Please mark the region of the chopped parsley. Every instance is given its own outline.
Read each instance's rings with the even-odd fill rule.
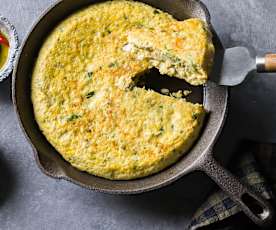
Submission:
[[[161,127],[156,135],[157,137],[162,135],[164,131],[164,129],[165,128]]]
[[[88,78],[91,79],[93,75],[93,72],[88,72],[87,75]]]
[[[108,67],[111,68],[115,67],[119,64],[117,62],[113,62],[109,64]]]
[[[85,97],[88,99],[94,96],[96,94],[94,93],[96,92],[92,91],[88,93],[88,95],[87,93]]]
[[[136,25],[138,28],[143,28],[144,26],[143,22],[137,22]]]
[[[69,117],[68,117],[67,121],[71,122],[72,121],[73,121],[81,117],[81,116],[74,114],[73,114]]]
[[[173,62],[177,63],[181,62],[181,59],[175,55],[174,55],[172,50],[170,49],[166,49],[166,52],[162,54],[162,58],[165,62],[167,58],[169,59]]]
[[[112,32],[112,30],[108,27],[104,30],[108,33],[106,34],[111,34]]]
[[[160,14],[160,11],[156,9],[152,12],[155,14]]]
[[[192,116],[193,119],[196,120],[198,119],[199,115],[198,113],[193,113]]]
[[[199,68],[198,64],[192,63],[191,66],[191,72],[194,73],[198,73],[199,72]]]
[[[209,33],[209,29],[205,26],[204,25],[203,30],[208,33]]]
[[[198,65],[198,64],[195,63],[192,56],[189,56],[187,61],[189,65],[188,71],[191,73],[198,73],[200,68]]]

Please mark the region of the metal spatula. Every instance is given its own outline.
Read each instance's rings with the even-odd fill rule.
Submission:
[[[214,74],[220,77],[216,79],[212,79],[220,85],[229,86],[234,86],[239,84],[243,82],[248,74],[252,71],[263,72],[276,72],[276,54],[267,54],[264,56],[257,56],[254,50],[244,47],[236,47],[230,48],[225,50],[224,56],[222,60],[215,60],[215,64],[220,61],[222,66],[221,67],[221,73]]]

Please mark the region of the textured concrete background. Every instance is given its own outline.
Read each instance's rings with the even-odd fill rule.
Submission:
[[[191,175],[171,186],[160,191],[138,196],[111,196],[88,191],[64,181],[56,181],[45,176],[41,173],[35,164],[31,150],[19,129],[10,97],[10,80],[0,84],[0,229],[11,230],[26,229],[30,230],[45,229],[64,229],[68,230],[81,229],[97,229],[101,230],[112,229],[184,229],[190,219],[192,214],[204,199],[210,183],[209,179],[201,175]],[[221,139],[216,149],[217,157],[222,158],[229,153],[240,139],[248,138],[256,140],[276,142],[276,81],[275,76],[261,75],[232,90],[231,105],[230,112],[227,124]],[[275,29],[276,13],[276,0],[261,1],[257,0],[204,0],[211,12],[214,26],[226,47],[242,44],[253,46],[260,52],[276,50],[276,33]],[[8,17],[15,24],[21,40],[25,35],[27,30],[44,9],[50,5],[55,0],[1,0],[0,13]]]

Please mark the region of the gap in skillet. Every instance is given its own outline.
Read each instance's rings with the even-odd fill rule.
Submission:
[[[185,98],[188,102],[203,104],[203,86],[193,86],[186,82],[185,80],[173,77],[171,77],[167,75],[161,75],[157,69],[153,67],[150,71],[142,76],[139,76],[137,81],[135,85],[135,87],[144,88],[147,90],[152,90],[160,94],[166,95],[170,95],[173,93],[178,93],[176,92],[181,91],[183,92],[188,91],[187,96],[182,94],[182,98]]]

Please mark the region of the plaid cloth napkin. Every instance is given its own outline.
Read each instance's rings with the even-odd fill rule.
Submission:
[[[246,142],[240,147],[239,152],[236,157],[230,165],[234,166],[229,170],[238,177],[241,181],[249,186],[254,190],[262,195],[266,200],[273,200],[273,192],[276,192],[276,145],[268,144],[259,144],[251,142]],[[191,223],[188,229],[192,230],[199,229],[202,227],[211,226],[215,223],[222,222],[234,216],[240,215],[241,210],[239,208],[223,191],[219,189],[212,194],[211,194],[204,204],[199,209],[195,214]],[[233,228],[228,227],[222,229],[237,229],[237,227]]]

